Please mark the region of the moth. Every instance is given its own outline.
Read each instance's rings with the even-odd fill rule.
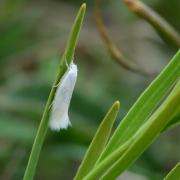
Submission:
[[[53,102],[50,116],[50,121],[49,125],[52,130],[54,130],[58,131],[61,129],[66,129],[71,123],[69,119],[68,112],[69,107],[72,96],[76,81],[77,77],[77,71],[78,73],[77,67],[78,66],[73,63],[71,63],[68,67],[67,71],[66,71],[58,85]]]

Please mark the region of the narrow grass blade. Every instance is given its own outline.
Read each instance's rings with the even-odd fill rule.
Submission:
[[[96,163],[94,168],[92,169],[84,179],[84,180],[88,180],[95,179],[99,177],[101,175],[113,164],[122,156],[134,141],[138,136],[138,133],[137,133],[125,143],[119,147],[104,159],[99,163],[98,164]],[[161,131],[161,133],[164,132],[164,131]],[[164,130],[166,128],[162,129]],[[180,111],[180,108],[179,109]]]
[[[177,110],[177,114],[175,114],[175,115],[168,123],[162,131],[163,132],[168,130],[179,125],[180,125],[180,108],[178,112]],[[174,89],[175,92],[177,90],[178,92],[178,88],[180,84],[180,79]]]
[[[137,132],[137,137],[131,145],[122,156],[118,159],[116,163],[114,163],[112,167],[108,168],[110,169],[99,179],[104,180],[114,179],[118,176],[132,164],[144,151],[157,137],[165,126],[174,115],[179,110],[180,106],[179,101],[180,103],[180,85],[179,83],[178,90],[172,92],[164,102],[158,109],[149,119]]]
[[[119,157],[122,156],[122,155],[128,148],[132,142],[133,139],[131,139],[125,143],[121,146],[119,147],[112,153],[103,160],[98,164],[95,164],[95,167],[87,174],[88,175],[84,177],[83,180],[87,180],[98,179],[98,177],[100,177],[112,164],[116,162]]]
[[[113,105],[104,118],[97,131],[86,153],[82,162],[76,175],[74,179],[77,180],[81,180],[94,166],[98,158],[105,146],[107,142],[111,132],[112,127],[116,118],[119,108],[120,104],[119,101],[118,101],[113,104]]]
[[[175,115],[176,116],[172,118],[172,119],[166,126],[162,131],[163,132],[173,128],[180,125],[180,111]]]
[[[66,64],[70,64],[73,59],[75,49],[78,37],[81,27],[85,12],[86,6],[84,3],[80,8],[79,12],[78,13],[74,22],[74,24],[70,33],[69,39],[62,59],[61,64],[58,71],[57,76],[53,85],[49,96],[45,107],[41,121],[35,138],[34,142],[29,159],[25,172],[23,180],[32,180],[34,176],[40,153],[45,137],[47,132],[49,121],[49,108],[52,103],[56,90],[56,86],[59,82],[61,79],[67,68]]]
[[[86,9],[86,4],[84,4],[86,3],[82,4],[79,10],[71,30],[70,33],[67,43],[64,54],[63,55],[63,62],[64,64],[66,60],[68,64],[70,64],[74,57],[74,54],[78,38],[79,38],[79,34],[82,26],[82,24],[84,17]]]
[[[168,174],[164,179],[165,180],[179,180],[180,178],[180,163],[179,161],[176,165]]]
[[[140,127],[150,115],[162,99],[168,92],[172,86],[177,81],[180,76],[180,49],[177,53],[166,67],[160,74],[149,86],[142,94],[123,119],[113,135],[110,140],[108,144],[98,161],[98,163],[103,160],[106,156],[116,149],[117,147],[121,145],[134,135],[134,134]]]

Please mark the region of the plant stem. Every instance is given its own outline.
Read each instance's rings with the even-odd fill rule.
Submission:
[[[148,22],[159,32],[171,42],[177,47],[180,48],[180,36],[178,32],[163,18],[158,14],[151,8],[142,2],[138,0],[124,0],[125,3],[131,11]]]
[[[63,55],[61,63],[55,80],[48,98],[43,114],[37,133],[34,142],[26,169],[23,180],[32,180],[34,176],[40,153],[45,137],[47,132],[49,121],[49,110],[55,95],[56,90],[56,86],[60,81],[67,68],[66,64],[68,64],[68,65],[72,62],[77,41],[82,24],[86,8],[86,4],[83,4],[80,8],[73,25],[70,34],[65,51]]]
[[[96,0],[95,13],[95,19],[96,25],[100,35],[110,54],[113,59],[124,68],[129,71],[139,74],[143,75],[148,76],[152,75],[152,73],[147,72],[140,67],[136,64],[132,62],[127,59],[126,58],[120,50],[112,40],[105,26],[102,18],[100,6],[101,4],[101,0]]]

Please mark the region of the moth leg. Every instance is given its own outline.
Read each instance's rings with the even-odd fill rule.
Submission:
[[[65,60],[65,64],[68,70],[69,66],[66,59]],[[55,88],[57,88],[58,87],[60,82],[59,82],[55,85],[52,86]],[[66,73],[66,72],[65,71],[65,73]]]
[[[69,66],[66,59],[65,60],[65,64],[68,70]]]
[[[60,82],[59,82],[55,85],[52,86],[55,88],[57,88],[59,86]]]
[[[52,108],[53,104],[53,102],[49,105],[48,109],[50,110]]]

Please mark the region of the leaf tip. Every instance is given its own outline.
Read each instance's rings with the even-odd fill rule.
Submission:
[[[85,12],[86,10],[86,3],[83,3],[80,8],[80,11]]]
[[[113,106],[115,109],[119,110],[120,106],[120,102],[118,100],[116,101],[115,102]]]

